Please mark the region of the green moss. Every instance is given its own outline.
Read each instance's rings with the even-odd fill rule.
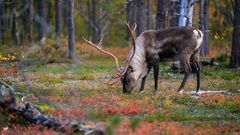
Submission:
[[[158,120],[162,121],[166,121],[167,119],[167,115],[166,115],[159,113],[155,113],[150,115],[149,115],[144,118],[146,120],[151,122],[152,121]]]
[[[212,67],[206,66],[208,67],[204,67],[202,71],[203,76],[207,77],[216,78],[221,78],[226,80],[237,79],[240,75],[240,71],[238,70],[229,69],[225,67],[226,68],[218,67]]]
[[[39,103],[38,106],[40,109],[40,110],[44,112],[45,111],[55,111],[53,110],[57,109],[52,106],[48,104],[44,103]]]
[[[38,78],[38,81],[41,82],[45,82],[54,84],[59,83],[63,83],[64,82],[62,78],[53,77],[47,76],[42,76]]]
[[[222,105],[224,108],[229,110],[230,112],[235,113],[240,113],[240,101],[232,102],[233,101],[228,101],[226,102]]]
[[[96,79],[96,76],[93,74],[80,74],[78,75],[77,75],[73,78],[71,79],[78,80],[92,80]]]
[[[180,95],[176,97],[172,97],[172,100],[174,102],[172,103],[185,105],[197,103],[198,101],[198,100],[188,95]]]
[[[35,72],[52,73],[62,73],[69,72],[82,74],[91,73],[106,71],[111,71],[115,68],[113,66],[105,65],[86,65],[82,66],[78,65],[68,65],[62,66],[58,65],[60,66],[52,65],[53,66],[49,65],[51,66],[35,66],[27,68],[26,69],[27,72]]]

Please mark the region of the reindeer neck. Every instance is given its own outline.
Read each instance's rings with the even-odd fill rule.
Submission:
[[[146,56],[143,43],[144,41],[144,40],[143,36],[139,36],[136,40],[136,48],[135,53],[132,60],[131,61],[130,65],[132,66],[135,71],[135,75],[133,75],[137,78],[141,78],[147,74],[147,66],[146,59],[145,55]]]

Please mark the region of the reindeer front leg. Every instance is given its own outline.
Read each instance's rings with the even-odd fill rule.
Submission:
[[[148,66],[148,70],[147,73],[142,79],[140,90],[139,92],[142,92],[144,89],[145,83],[147,76],[149,73],[151,69],[151,65],[149,68]]]
[[[139,92],[142,92],[144,89],[145,83],[147,76],[147,75],[143,77],[142,80],[140,90]]]
[[[155,92],[157,92],[158,84],[159,68],[159,62],[155,62],[153,66],[154,71],[154,75],[155,87]]]

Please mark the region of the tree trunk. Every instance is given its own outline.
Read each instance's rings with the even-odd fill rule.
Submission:
[[[180,0],[180,4],[179,19],[179,26],[186,26],[186,19],[185,15],[187,15],[185,13],[188,1],[184,0]]]
[[[63,28],[68,27],[68,7],[66,6],[68,3],[68,1],[66,0],[63,1],[64,6],[63,7],[63,11],[66,11],[64,12],[63,13],[63,23],[65,27]]]
[[[88,17],[87,15],[89,21],[90,19],[91,21],[92,14],[90,6],[91,8],[91,2],[92,1],[88,0],[87,3],[88,10],[87,11]],[[92,30],[91,24],[89,23],[87,23],[88,29],[88,36],[90,37],[91,36],[93,31]]]
[[[203,10],[204,8],[203,15],[203,30],[202,30],[204,35],[203,40],[203,44],[202,42],[200,54],[203,55],[208,55],[209,53],[209,31],[208,27],[209,19],[209,7],[210,1],[208,0],[204,0],[204,4],[203,8],[204,6]]]
[[[111,22],[110,21],[111,17],[110,8],[111,0],[106,0],[106,9],[107,15],[105,20],[106,22],[105,21],[105,26],[107,26],[106,31],[105,30],[106,35],[107,35],[105,39],[107,39],[105,41],[106,45],[110,45],[111,43],[111,39],[109,34],[110,32],[110,28]]]
[[[194,5],[191,5],[191,2],[194,0],[190,0],[188,4],[187,14],[188,18],[187,19],[186,26],[191,26],[192,28],[193,15]]]
[[[180,4],[179,17],[179,22],[178,26],[192,26],[192,19],[193,15],[194,3],[195,3],[194,0],[180,0]]]
[[[92,22],[95,27],[97,26],[97,7],[96,3],[97,5],[97,0],[92,0],[92,17],[91,15]],[[93,27],[92,28],[92,39],[95,44],[97,41],[97,29]]]
[[[128,21],[130,25],[134,24],[134,17],[132,16],[134,16],[133,12],[134,14],[134,6],[133,8],[134,4],[133,1],[129,0],[127,1],[129,4],[127,10],[127,23]]]
[[[3,0],[0,0],[0,35],[1,43],[4,44],[4,28],[3,15]]]
[[[127,21],[130,25],[131,26],[135,23],[134,18],[134,1],[130,0],[127,0],[128,5],[126,6],[128,6],[126,10],[127,14]],[[130,36],[130,32],[129,34],[127,27],[126,29],[126,33],[127,33],[126,39],[128,40]]]
[[[169,6],[169,11],[168,11],[170,16],[172,16],[168,19],[170,19],[169,22],[170,26],[173,27],[178,26],[179,16],[175,14],[179,12],[179,4],[180,6],[179,1],[171,1],[169,4],[170,8]]]
[[[29,7],[28,10],[28,24],[27,33],[28,39],[31,45],[33,42],[33,23],[34,13],[33,0],[28,0]]]
[[[73,60],[73,62],[77,62],[77,60],[75,54],[75,34],[74,19],[74,0],[68,0],[68,9],[69,7],[68,14],[68,43],[69,55],[68,53],[69,58]]]
[[[39,14],[40,20],[39,18],[40,26],[39,35],[40,39],[44,37],[46,37],[46,28],[45,27],[47,26],[44,26],[46,21],[46,15],[45,4],[45,0],[39,0]]]
[[[55,21],[56,21],[55,24],[55,30],[57,39],[59,39],[61,37],[62,25],[62,15],[61,2],[63,1],[59,0],[55,0],[55,12],[56,10]]]
[[[51,21],[52,16],[53,18],[53,11],[52,13],[53,9],[52,10],[53,7],[51,1],[51,0],[46,1],[48,2],[44,1],[47,3],[47,9],[46,22],[49,24]]]
[[[15,116],[16,120],[19,120],[19,117],[25,119],[24,123],[31,124],[39,125],[47,127],[49,129],[54,129],[56,134],[79,134],[100,135],[105,135],[106,131],[101,128],[105,125],[98,123],[95,125],[84,123],[80,123],[75,121],[69,120],[58,117],[54,117],[47,115],[42,114],[42,112],[39,108],[39,107],[32,103],[27,103],[25,104],[16,100],[16,95],[15,97],[14,89],[6,83],[0,80],[0,113],[5,112],[3,113],[7,115],[7,117],[11,116]],[[10,132],[5,132],[8,133]]]
[[[11,32],[12,36],[13,39],[15,44],[19,45],[19,41],[20,43],[19,38],[19,34],[17,29],[18,25],[17,25],[16,10],[16,1],[14,0],[12,5],[13,7],[12,22],[12,28]]]
[[[152,29],[152,10],[151,12],[152,8],[151,10],[152,0],[147,0],[147,27],[148,31],[150,29]]]
[[[165,21],[166,23],[166,8],[167,0],[158,0],[157,4],[157,8],[156,23],[156,30],[160,30],[166,27]]]
[[[139,36],[146,28],[145,22],[144,9],[144,1],[142,0],[138,0],[136,1],[137,11],[137,22],[136,20],[137,26],[136,35]]]
[[[240,0],[235,0],[235,10],[234,14],[235,12],[234,19],[234,27],[232,41],[232,47],[230,63],[230,68],[238,68],[240,65],[240,38],[239,40],[240,36]]]
[[[21,0],[21,6],[24,6],[25,8],[26,4],[28,8],[25,10],[24,9],[23,13],[18,17],[21,18],[20,25],[21,23],[20,30],[21,28],[20,33],[20,38],[22,42],[26,41],[27,30],[28,24],[27,25],[28,15],[28,10],[29,6],[27,0]]]
[[[203,4],[203,0],[199,0],[199,29],[203,31],[204,31],[203,20],[203,12],[204,11],[203,7],[204,9]]]
[[[103,24],[104,18],[102,18],[103,11],[102,7],[102,3],[101,0],[98,0],[96,4],[97,4],[97,10],[98,8],[97,12],[98,10],[97,14],[97,18],[98,16],[97,21],[97,27],[98,29],[97,34],[97,38],[96,42],[99,42],[103,33]]]

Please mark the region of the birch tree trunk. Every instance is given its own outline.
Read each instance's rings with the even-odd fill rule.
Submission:
[[[185,12],[186,13],[185,11],[187,6],[187,0],[180,0],[180,4],[179,19],[179,26],[186,26],[186,19],[185,14],[186,16]]]
[[[68,45],[69,53],[68,55],[70,59],[72,59],[73,62],[77,62],[77,60],[75,54],[75,34],[74,19],[74,0],[68,0],[68,9],[69,7],[68,14]]]
[[[230,68],[239,68],[240,66],[240,0],[235,0],[235,8],[234,15],[235,13],[234,18],[234,27],[232,39],[232,46],[231,55],[230,64]]]

